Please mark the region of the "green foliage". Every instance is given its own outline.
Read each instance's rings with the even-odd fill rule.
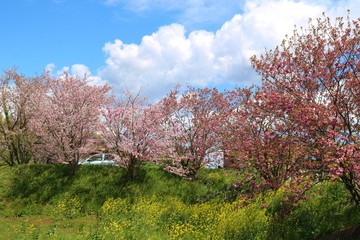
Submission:
[[[229,180],[224,176],[225,172],[220,173],[220,177],[216,177],[217,173],[213,171],[208,172],[204,170],[197,181],[189,181],[185,180],[180,177],[164,171],[160,167],[149,164],[142,164],[140,171],[141,175],[135,180],[128,180],[125,169],[117,167],[105,166],[80,166],[75,175],[70,174],[67,165],[59,164],[54,165],[46,164],[33,164],[31,165],[21,165],[4,169],[4,183],[8,187],[4,188],[0,188],[0,192],[4,197],[1,199],[6,199],[21,215],[29,213],[29,206],[40,204],[44,205],[49,204],[56,205],[67,195],[78,199],[84,213],[96,213],[106,200],[110,198],[127,198],[129,202],[133,202],[142,197],[150,197],[155,195],[160,198],[170,196],[177,197],[186,203],[194,203],[208,201],[208,200],[219,201],[224,200],[229,190],[227,186],[230,184]],[[16,212],[10,213],[9,212],[5,215],[18,215]]]
[[[179,197],[184,203],[194,203],[217,199],[222,201],[226,194],[225,191],[230,192],[229,187],[230,183],[228,179],[224,178],[218,180],[219,184],[215,185],[211,181],[207,179],[207,170],[203,169],[203,174],[199,175],[199,178],[194,181],[189,181],[170,173],[163,171],[160,167],[146,163],[141,166],[142,173],[141,178],[131,181],[126,180],[128,179],[121,179],[120,183],[119,183],[122,188],[120,195],[123,198],[127,198],[132,202],[139,198],[146,196],[150,197],[155,195],[159,198],[168,196]]]
[[[354,205],[350,203],[350,197],[343,184],[336,182],[323,182],[311,190],[309,194],[309,199],[305,201],[288,216],[282,223],[284,230],[284,238],[293,239],[312,239],[326,232],[330,232],[360,223],[360,206]]]
[[[91,213],[97,211],[108,198],[115,198],[120,196],[124,188],[123,185],[123,177],[125,173],[125,170],[121,168],[109,166],[98,166],[81,166],[78,170],[73,180],[71,185],[67,189],[67,193],[78,198],[83,206],[85,211]]]
[[[78,197],[70,195],[71,194],[66,193],[65,195],[54,204],[53,211],[54,216],[59,217],[63,217],[67,219],[72,219],[81,215],[82,206]]]
[[[58,220],[45,216],[26,216],[28,217],[4,218],[0,218],[0,239],[15,239],[24,240],[39,239],[44,240],[51,239],[72,240],[95,239],[96,235],[93,230],[96,220],[93,216],[80,217],[75,219],[70,219]]]
[[[330,233],[340,229],[355,225],[360,223],[360,207],[350,203],[350,197],[343,184],[336,182],[322,182],[313,187],[307,194],[306,200],[302,200],[297,203],[292,203],[287,201],[287,196],[284,192],[284,187],[275,192],[270,192],[265,196],[263,200],[266,206],[266,215],[270,217],[270,224],[269,239],[314,239],[326,233]]]
[[[34,223],[29,223],[28,219],[24,219],[26,220],[22,221],[21,226],[19,230],[19,231],[22,235],[23,236],[19,239],[33,239],[35,240],[39,238],[39,231],[38,227],[33,224]]]
[[[224,203],[220,204],[211,202],[194,204],[185,204],[177,198],[158,199],[154,197],[140,199],[136,202],[131,204],[124,199],[111,199],[104,203],[100,213],[100,223],[99,234],[105,239],[112,239],[116,237],[118,239],[263,239],[267,236],[268,224],[268,218],[265,214],[265,210],[256,202],[243,207],[238,206],[243,203],[239,201],[232,203]]]
[[[8,196],[11,200],[16,198],[25,200],[29,203],[46,203],[50,201],[53,197],[66,190],[67,187],[71,185],[73,179],[67,174],[67,165],[53,165],[38,164],[34,165],[20,165],[14,167],[14,175],[11,181],[11,187],[8,192]]]
[[[238,171],[231,169],[210,169],[202,168],[197,172],[196,180],[206,186],[207,190],[206,195],[201,197],[200,201],[207,201],[216,199],[220,200],[231,201],[236,200],[238,196],[237,192],[233,185],[238,179],[242,177]]]
[[[286,199],[285,188],[258,195],[251,199],[239,196],[232,202],[231,185],[238,176],[236,172],[222,169],[214,170],[201,168],[195,180],[189,181],[169,173],[154,165],[144,164],[141,171],[142,175],[134,180],[127,179],[125,169],[106,166],[81,166],[75,176],[68,174],[66,165],[32,165],[0,168],[0,214],[6,218],[0,218],[0,225],[9,226],[14,226],[12,236],[7,233],[0,234],[0,238],[11,239],[180,239],[314,239],[324,234],[355,225],[360,223],[360,207],[349,203],[349,194],[340,182],[327,182],[319,183],[308,192],[307,199],[292,205]],[[11,225],[9,219],[13,219]]]
[[[0,210],[2,207],[3,203],[2,203],[4,199],[8,196],[8,192],[10,188],[11,190],[12,185],[12,181],[14,172],[12,171],[13,169],[8,166],[1,166],[0,169]]]

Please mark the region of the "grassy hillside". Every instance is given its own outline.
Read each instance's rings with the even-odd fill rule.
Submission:
[[[144,163],[137,179],[130,181],[126,178],[124,169],[116,167],[106,166],[80,166],[75,176],[70,175],[66,165],[25,165],[17,166],[13,168],[5,167],[1,170],[3,187],[0,187],[0,192],[6,199],[27,205],[36,203],[45,204],[50,204],[62,199],[65,195],[69,195],[79,198],[85,213],[91,212],[100,208],[105,201],[110,198],[127,198],[131,203],[142,197],[156,196],[160,199],[169,196],[175,197],[180,199],[185,203],[193,203],[202,202],[210,200],[217,201],[229,199],[234,197],[229,187],[236,176],[233,171],[202,169],[199,174],[197,181],[188,181],[167,172],[156,166]]]
[[[75,176],[68,173],[66,165],[28,165],[0,168],[0,239],[149,239],[314,239],[332,231],[354,226],[360,223],[360,208],[349,203],[349,196],[340,183],[325,182],[314,187],[308,194],[309,199],[294,207],[292,212],[284,214],[285,204],[282,200],[282,189],[276,192],[269,192],[248,201],[237,195],[230,186],[236,178],[236,172],[222,169],[216,170],[202,169],[195,181],[188,181],[168,173],[153,165],[144,164],[137,180],[128,181],[122,168],[103,166],[81,166]]]

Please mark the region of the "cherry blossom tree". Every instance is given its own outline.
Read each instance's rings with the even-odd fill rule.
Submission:
[[[180,96],[178,88],[170,92],[168,96],[161,101],[162,108],[164,113],[167,117],[166,124],[168,133],[171,137],[171,141],[176,153],[173,157],[173,162],[164,168],[179,175],[184,175],[190,178],[194,178],[196,173],[205,161],[207,156],[212,153],[219,154],[223,154],[223,148],[222,139],[220,134],[224,126],[222,119],[226,118],[224,109],[228,106],[226,99],[223,94],[216,89],[202,88],[204,89],[197,89],[190,87]]]
[[[75,167],[83,154],[88,152],[91,145],[96,136],[97,129],[100,119],[101,110],[104,105],[108,101],[110,88],[108,85],[100,86],[91,85],[88,76],[81,77],[69,75],[65,72],[63,76],[56,78],[47,77],[47,88],[45,94],[42,95],[40,104],[36,107],[36,118],[32,119],[30,126],[32,131],[37,137],[37,141],[34,145],[38,160],[49,162],[64,162],[69,163],[71,167]]]
[[[28,123],[33,119],[36,114],[33,110],[44,88],[44,75],[28,78],[19,74],[14,70],[6,70],[0,80],[0,103],[1,107],[0,124],[0,156],[5,163],[11,165],[27,163],[33,160],[32,143],[34,136],[29,132]]]
[[[141,97],[139,93],[135,95],[129,92],[123,92],[121,100],[113,100],[113,102],[103,109],[103,121],[100,127],[100,131],[111,150],[116,152],[120,159],[120,164],[128,170],[128,176],[132,179],[137,177],[138,169],[141,163],[145,161],[156,163],[160,161],[165,156],[169,156],[168,151],[171,155],[171,150],[168,146],[167,141],[169,135],[164,131],[163,124],[164,115],[158,105],[153,105],[146,103],[146,99]]]
[[[338,18],[333,23],[325,15],[314,22],[310,21],[308,29],[296,29],[292,37],[286,38],[280,46],[267,52],[259,57],[252,57],[252,64],[263,79],[263,85],[278,91],[277,97],[274,101],[274,105],[287,99],[290,108],[288,114],[296,128],[298,141],[306,143],[308,152],[307,157],[311,159],[312,164],[308,164],[308,172],[311,171],[319,175],[342,181],[350,193],[354,202],[360,205],[360,157],[359,153],[360,105],[359,97],[360,89],[360,77],[359,73],[360,63],[360,19],[354,20]]]
[[[234,167],[240,170],[245,177],[237,184],[249,186],[254,190],[278,189],[292,179],[296,179],[305,175],[305,168],[308,162],[306,155],[306,149],[304,145],[297,137],[297,125],[292,120],[288,112],[292,110],[288,97],[278,96],[279,93],[270,88],[258,87],[260,88],[250,88],[238,89],[228,92],[229,101],[233,106],[227,129],[225,131],[227,137],[225,142],[229,157],[235,158]],[[307,183],[311,182],[307,177]]]

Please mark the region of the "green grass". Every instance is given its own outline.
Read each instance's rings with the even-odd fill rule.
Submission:
[[[86,216],[75,219],[58,220],[55,218],[47,216],[36,216],[14,217],[8,218],[0,217],[0,239],[22,239],[26,240],[33,239],[65,239],[63,240],[89,239],[92,237],[92,233],[91,229],[96,223],[96,216]]]
[[[108,166],[80,166],[75,175],[70,174],[66,165],[43,165],[39,164],[0,168],[0,239],[206,239],[314,239],[326,233],[360,224],[360,207],[350,203],[348,193],[340,182],[324,182],[315,186],[308,194],[308,199],[297,206],[288,214],[279,218],[283,207],[282,190],[265,193],[246,201],[231,187],[233,182],[241,176],[234,170],[216,169],[201,169],[195,180],[189,181],[164,171],[155,165],[147,164],[142,165],[138,177],[134,180],[127,179],[125,169]]]
[[[0,193],[1,199],[9,204],[14,216],[27,215],[31,212],[31,208],[36,208],[37,204],[43,205],[54,204],[69,196],[78,198],[82,206],[83,213],[87,214],[96,212],[108,198],[125,198],[132,202],[139,198],[144,197],[156,196],[165,198],[169,196],[179,198],[185,203],[192,203],[203,202],[211,200],[216,201],[220,201],[227,200],[232,194],[230,187],[232,182],[236,176],[235,172],[230,170],[216,170],[202,169],[199,173],[197,180],[193,181],[184,180],[180,177],[164,171],[157,166],[149,164],[142,165],[138,178],[131,181],[127,179],[125,170],[121,168],[108,166],[80,166],[75,176],[69,174],[66,165],[50,165],[39,164],[35,165],[23,165],[12,167],[3,167],[1,177]],[[11,211],[6,212],[10,216]],[[34,214],[42,213],[38,211]]]
[[[8,192],[8,190],[11,186],[11,180],[12,182],[14,172],[13,169],[7,166],[1,166],[0,169],[0,199],[3,199]]]

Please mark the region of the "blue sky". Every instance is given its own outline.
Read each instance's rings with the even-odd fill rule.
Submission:
[[[293,30],[295,24],[307,26],[308,18],[319,17],[324,10],[330,17],[345,16],[347,8],[351,10],[351,17],[356,18],[360,17],[360,0],[346,0],[340,1],[318,0],[183,0],[41,0],[13,0],[0,2],[0,71],[13,67],[18,67],[18,71],[29,76],[42,73],[46,69],[55,76],[66,70],[73,74],[80,74],[88,73],[98,83],[109,82],[117,92],[124,88],[134,91],[141,90],[152,99],[163,96],[170,88],[179,83],[184,85],[229,87],[259,83],[259,77],[252,71],[248,58],[254,54],[261,54],[265,47],[272,48],[281,42],[285,35]]]

